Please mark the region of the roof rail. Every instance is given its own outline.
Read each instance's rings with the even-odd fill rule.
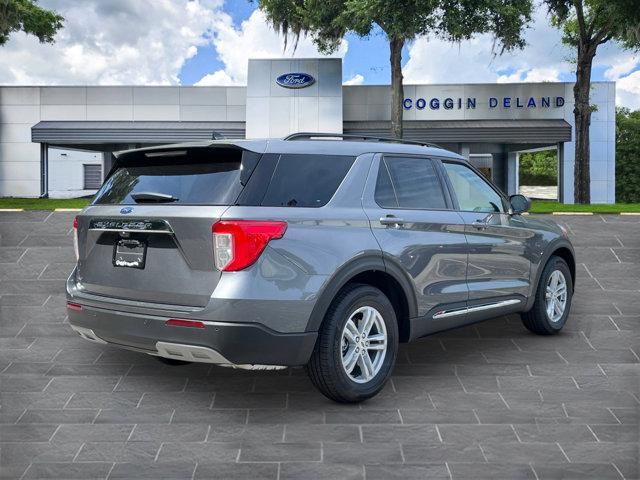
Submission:
[[[371,141],[406,144],[430,147],[443,148],[436,144],[428,142],[411,141],[397,138],[350,134],[332,133],[323,133],[301,132],[290,134],[282,139],[286,141],[301,140],[326,139],[337,138],[345,140],[352,140]]]

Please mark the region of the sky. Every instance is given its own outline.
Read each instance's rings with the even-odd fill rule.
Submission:
[[[0,85],[246,85],[247,58],[302,57],[320,56],[311,39],[302,37],[295,52],[291,47],[284,51],[284,39],[268,25],[254,0],[39,0],[42,6],[56,10],[66,18],[65,28],[58,33],[55,45],[42,45],[33,37],[17,32],[4,47],[0,47]],[[532,23],[525,33],[527,45],[524,50],[494,56],[491,35],[482,35],[458,44],[451,44],[435,38],[418,38],[403,49],[403,71],[406,84],[423,83],[454,83],[572,81],[574,77],[571,51],[562,44],[560,32],[550,26],[545,9],[537,6]],[[348,84],[390,84],[389,49],[383,33],[376,31],[367,39],[348,34],[332,56],[343,58],[343,83]],[[640,110],[640,53],[625,51],[613,42],[600,47],[594,62],[593,80],[616,80],[617,105]]]

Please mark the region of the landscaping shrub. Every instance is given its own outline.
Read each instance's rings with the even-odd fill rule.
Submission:
[[[545,150],[547,151],[520,153],[519,170],[519,184],[527,186],[555,186],[558,184],[557,171],[557,152],[554,150]]]
[[[624,108],[618,108],[616,114],[616,201],[623,203],[631,203],[640,202],[640,110],[632,112],[628,109]]]

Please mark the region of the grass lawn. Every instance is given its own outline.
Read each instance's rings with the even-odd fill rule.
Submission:
[[[640,212],[640,203],[620,204],[595,204],[589,205],[567,204],[563,204],[551,201],[533,201],[530,211],[532,213],[572,212],[588,212],[608,214],[617,214],[623,212]]]
[[[53,210],[59,208],[82,208],[87,205],[91,200],[87,198],[69,199],[49,199],[27,198],[0,198],[0,209],[13,209],[36,210]]]
[[[570,212],[582,212],[605,213],[616,214],[622,212],[640,212],[640,203],[628,204],[620,204],[566,205],[551,201],[533,201],[530,213]],[[90,202],[89,198],[69,199],[41,199],[19,198],[0,198],[0,209],[15,209],[17,208],[27,210],[52,210],[58,208],[82,208]]]

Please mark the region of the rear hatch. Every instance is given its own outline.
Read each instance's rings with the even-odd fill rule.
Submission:
[[[212,226],[229,206],[234,204],[259,160],[260,154],[231,145],[216,146],[157,149],[126,152],[117,159],[109,176],[89,207],[77,218],[79,256],[76,280],[79,291],[108,298],[176,306],[205,307],[222,274],[214,267]]]

